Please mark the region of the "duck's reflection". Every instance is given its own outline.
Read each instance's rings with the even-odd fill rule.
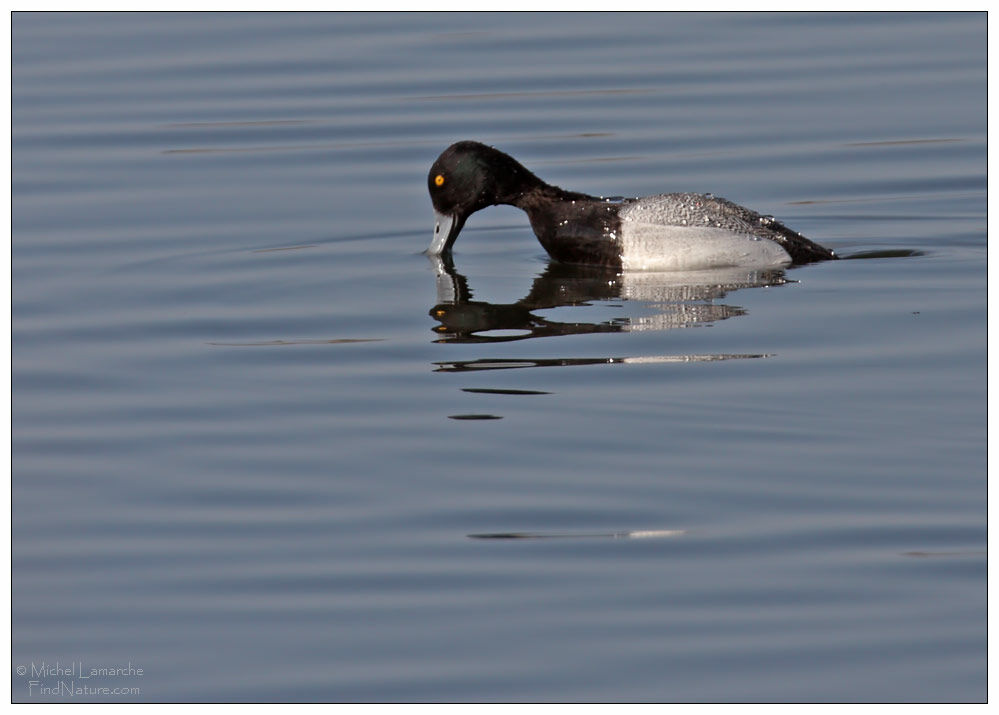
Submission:
[[[744,314],[741,307],[717,302],[733,291],[743,288],[781,285],[790,282],[782,269],[753,270],[729,269],[684,272],[626,273],[595,266],[578,266],[551,262],[543,273],[536,278],[528,295],[512,304],[497,304],[474,300],[466,278],[455,270],[450,255],[430,257],[436,273],[437,303],[429,312],[439,323],[434,329],[438,336],[436,342],[453,343],[503,342],[550,336],[644,330],[666,330],[713,322]],[[567,306],[581,306],[608,300],[634,301],[644,314],[616,318],[599,322],[560,322],[537,315],[538,311]],[[516,331],[516,334],[486,334],[497,331]]]

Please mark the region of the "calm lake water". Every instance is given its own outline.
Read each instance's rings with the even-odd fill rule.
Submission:
[[[22,701],[983,701],[986,697],[986,15],[294,14],[14,14],[13,19],[13,700]],[[601,196],[710,191],[775,217],[844,256],[875,251],[899,254],[763,273],[615,274],[551,264],[518,209],[497,206],[469,220],[449,266],[426,257],[433,223],[425,175],[440,150],[458,139],[480,139],[514,155],[548,182]]]

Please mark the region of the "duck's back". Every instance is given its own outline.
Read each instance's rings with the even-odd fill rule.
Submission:
[[[622,266],[626,269],[649,270],[666,270],[711,268],[729,266],[776,266],[836,258],[832,252],[812,242],[768,216],[764,216],[732,202],[709,194],[671,193],[624,201],[619,210]]]

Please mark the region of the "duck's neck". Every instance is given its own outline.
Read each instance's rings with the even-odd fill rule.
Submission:
[[[505,204],[515,206],[530,213],[532,208],[552,202],[568,200],[582,200],[594,198],[584,194],[566,191],[558,187],[546,183],[512,157],[493,149],[489,167],[484,167],[494,178],[495,183],[492,189],[492,197],[495,204]]]
[[[537,182],[526,186],[521,185],[517,191],[507,196],[501,203],[509,204],[517,207],[530,214],[540,208],[561,201],[580,201],[595,200],[595,197],[583,193],[566,191],[556,186],[550,185],[533,176],[530,177]]]

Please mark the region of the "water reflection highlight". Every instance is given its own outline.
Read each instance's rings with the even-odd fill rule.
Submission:
[[[475,300],[467,278],[455,270],[450,256],[430,256],[436,274],[437,302],[430,310],[430,316],[440,322],[433,329],[440,343],[471,343],[504,342],[544,337],[643,330],[662,331],[709,323],[745,314],[740,306],[717,302],[733,291],[745,288],[779,286],[790,282],[783,269],[751,270],[737,268],[678,272],[621,272],[605,267],[569,265],[552,261],[535,280],[528,295],[514,303],[502,304]],[[562,322],[547,318],[537,312],[568,306],[590,306],[596,301],[624,300],[624,307],[634,314],[599,322]],[[515,334],[487,334],[514,330]]]

